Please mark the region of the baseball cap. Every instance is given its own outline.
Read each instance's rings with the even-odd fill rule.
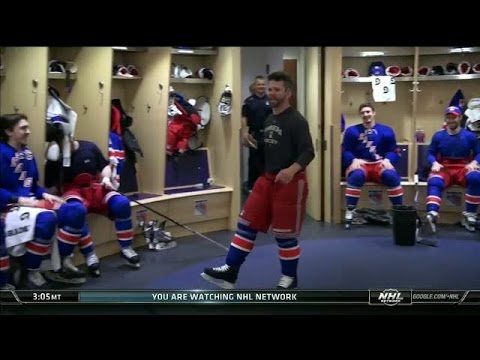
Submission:
[[[450,114],[455,114],[453,115],[458,116],[462,115],[462,112],[460,108],[456,106],[448,106],[445,111],[445,115]]]

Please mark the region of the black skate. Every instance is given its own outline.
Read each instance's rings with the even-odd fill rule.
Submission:
[[[54,282],[70,284],[82,284],[86,282],[86,276],[85,272],[75,266],[72,261],[72,255],[62,258],[62,265],[59,271],[46,271],[44,274],[47,279]]]
[[[203,273],[201,273],[201,277],[210,282],[224,289],[233,289],[238,276],[239,267],[232,267],[226,264],[220,267],[209,268],[205,268]]]

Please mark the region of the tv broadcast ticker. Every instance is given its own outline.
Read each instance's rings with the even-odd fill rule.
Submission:
[[[371,290],[290,290],[285,291],[277,290],[127,290],[123,291],[115,290],[74,290],[46,290],[38,291],[16,290],[6,290],[0,291],[0,305],[43,304],[47,303],[56,304],[154,304],[163,305],[196,304],[212,305],[227,304],[249,305],[260,304],[286,304],[290,305],[313,304],[323,305],[334,304],[351,304],[375,306],[398,306],[424,304],[462,305],[480,305],[480,290],[423,290],[401,289],[383,289]]]

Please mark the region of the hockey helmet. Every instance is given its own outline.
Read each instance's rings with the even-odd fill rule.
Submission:
[[[138,76],[140,75],[138,69],[135,65],[128,65],[127,68],[128,73],[134,76]]]
[[[193,73],[191,69],[190,69],[184,65],[178,65],[177,68],[176,72],[177,78],[191,78],[193,77]]]
[[[386,71],[386,75],[393,76],[391,77],[396,77],[401,75],[401,68],[398,66],[395,65],[387,67]]]
[[[175,65],[173,69],[173,77],[176,78],[185,78],[188,76],[188,72],[186,67],[183,65]]]
[[[66,61],[50,60],[48,64],[48,71],[52,73],[69,73],[73,74],[77,73],[78,69],[76,64],[74,62],[70,61]]]
[[[427,66],[421,66],[418,70],[418,75],[425,76],[430,75],[431,73],[431,67]]]
[[[386,75],[386,68],[383,62],[372,62],[369,67],[369,75],[372,76],[382,76]]]
[[[413,68],[409,66],[405,66],[401,68],[401,75],[404,76],[413,76]]]
[[[127,67],[123,65],[114,65],[113,70],[113,75],[117,76],[128,77],[132,77],[132,76],[129,72]]]
[[[430,75],[434,76],[443,75],[444,75],[444,68],[442,66],[438,65],[434,66],[433,65]]]
[[[53,73],[65,73],[66,71],[64,64],[60,61],[54,60],[50,60],[48,64],[48,72]]]
[[[212,70],[208,68],[200,68],[197,72],[197,74],[199,78],[203,78],[211,80],[213,79],[214,74]]]
[[[450,62],[445,67],[445,74],[448,75],[453,75],[458,74],[458,64],[457,64]]]
[[[457,68],[459,74],[469,74],[472,68],[470,63],[466,61],[462,61],[458,66],[458,70]]]
[[[360,77],[360,76],[359,72],[355,69],[351,68],[347,68],[343,73],[344,77],[347,78],[355,78]]]

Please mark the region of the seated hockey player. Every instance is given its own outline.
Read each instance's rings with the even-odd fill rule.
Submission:
[[[0,116],[0,218],[2,218],[2,229],[0,239],[0,288],[7,287],[8,273],[10,265],[9,253],[20,259],[26,270],[25,282],[24,287],[33,289],[45,287],[47,283],[40,271],[40,266],[44,256],[50,252],[51,242],[56,229],[57,219],[55,212],[48,209],[65,206],[63,200],[57,196],[49,194],[38,183],[39,177],[35,157],[27,146],[30,130],[27,116],[23,114],[6,114]]]
[[[114,221],[121,255],[129,266],[136,268],[140,268],[140,259],[138,254],[132,249],[133,231],[130,202],[128,198],[115,191],[116,185],[112,184],[112,180],[115,176],[114,166],[106,160],[98,146],[90,141],[72,140],[71,167],[62,167],[60,149],[56,142],[51,142],[47,152],[46,175],[45,183],[47,187],[55,187],[68,203],[82,204],[91,213],[97,213],[107,216]],[[99,260],[94,251],[94,246],[88,225],[86,221],[82,224],[80,232],[74,231],[59,221],[59,230],[58,234],[59,250],[61,257],[68,257],[73,253],[75,245],[79,245],[80,250],[85,257],[87,266],[91,275],[100,276]],[[70,272],[73,277],[85,280],[85,273],[77,268],[74,272]],[[59,280],[56,273],[50,273],[51,280]],[[57,174],[62,174],[61,178]],[[59,180],[63,177],[63,182]]]
[[[361,194],[361,189],[367,180],[387,186],[387,193],[392,205],[402,205],[403,197],[403,190],[401,184],[401,179],[394,166],[400,158],[394,131],[391,127],[375,122],[375,107],[369,103],[359,105],[359,113],[362,119],[362,123],[348,127],[345,132],[342,147],[342,165],[346,170],[346,196],[347,210],[345,216],[346,226],[349,227],[353,218],[354,212]]]
[[[464,225],[468,231],[475,231],[477,209],[480,202],[480,173],[479,169],[480,153],[479,143],[474,133],[460,127],[462,112],[458,106],[448,106],[445,111],[446,128],[436,132],[433,136],[429,147],[427,160],[431,168],[427,184],[427,196],[426,201],[427,219],[433,232],[436,232],[436,226],[439,216],[438,212],[441,205],[443,190],[455,184],[466,188],[465,199]]]

